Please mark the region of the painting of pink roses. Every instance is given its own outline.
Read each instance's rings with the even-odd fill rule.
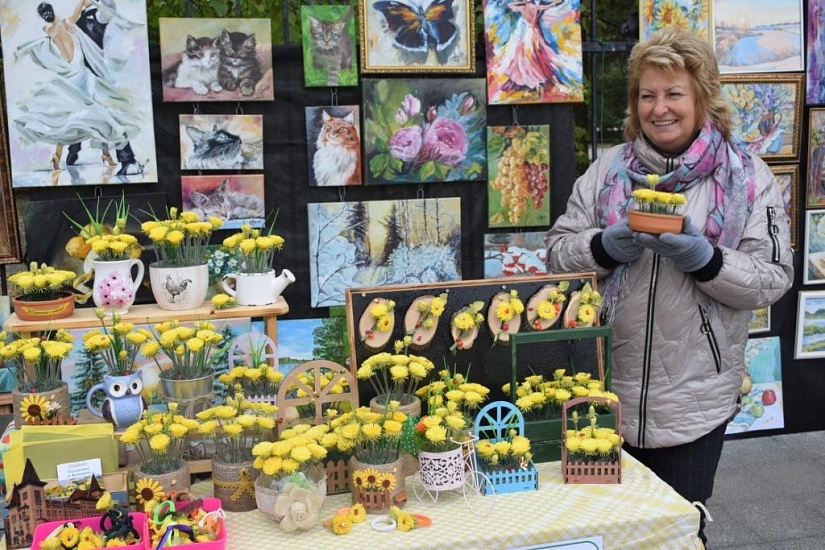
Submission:
[[[366,183],[371,184],[412,183],[485,180],[487,171],[485,134],[486,128],[485,79],[363,79],[364,98],[365,164]]]

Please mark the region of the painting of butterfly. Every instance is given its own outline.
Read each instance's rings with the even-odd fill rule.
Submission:
[[[361,73],[415,72],[475,72],[474,40],[472,19],[473,9],[473,0],[359,0],[360,39],[362,64]]]

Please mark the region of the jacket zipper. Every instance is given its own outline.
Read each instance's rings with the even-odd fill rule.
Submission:
[[[639,409],[638,446],[642,449],[645,445],[645,431],[646,419],[647,399],[649,392],[651,357],[652,353],[653,331],[656,291],[660,261],[660,255],[654,254],[652,265],[649,289],[648,295],[646,316],[645,339],[642,364],[643,368]]]
[[[700,314],[702,320],[701,331],[706,334],[708,341],[714,360],[717,374],[720,374],[721,370],[721,354],[719,348],[710,320],[707,309],[700,304],[698,306]]]
[[[771,259],[773,263],[778,263],[780,259],[779,243],[778,236],[779,228],[776,222],[776,214],[775,207],[771,206],[767,206],[768,231],[772,244],[772,252]]]

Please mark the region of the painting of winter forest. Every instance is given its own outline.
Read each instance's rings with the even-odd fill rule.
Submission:
[[[310,263],[311,307],[322,307],[343,305],[345,301],[344,292],[346,288],[441,282],[461,279],[461,214],[459,198],[441,198],[386,201],[320,203],[308,204]]]
[[[13,188],[52,186],[147,183],[158,182],[150,81],[146,2],[142,0],[97,1],[57,0],[42,3],[25,0],[0,0],[0,30],[2,34],[3,62],[8,114],[8,140],[11,162],[11,179]]]
[[[715,0],[713,7],[714,42],[720,73],[751,73],[796,71],[803,70],[802,2],[798,0]]]

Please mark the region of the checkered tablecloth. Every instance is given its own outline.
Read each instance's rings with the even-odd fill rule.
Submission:
[[[313,530],[284,534],[275,522],[257,511],[227,514],[228,539],[227,550],[299,549],[303,550],[335,548],[381,550],[396,548],[405,550],[458,548],[477,549],[487,548],[496,550],[603,535],[604,548],[636,550],[646,548],[683,550],[702,547],[696,536],[699,519],[699,511],[632,457],[624,453],[621,485],[564,485],[559,462],[538,464],[539,490],[478,498],[496,498],[492,513],[485,517],[477,517],[467,508],[461,491],[439,493],[437,502],[425,506],[414,496],[411,478],[407,480],[408,501],[405,510],[426,514],[433,519],[433,526],[409,531],[377,532],[370,527],[369,521],[355,525],[348,535],[338,536],[323,527],[321,520]],[[351,505],[350,493],[328,496],[322,511],[322,519],[331,518],[338,509]],[[212,496],[212,482],[198,482],[192,490],[201,496]]]

